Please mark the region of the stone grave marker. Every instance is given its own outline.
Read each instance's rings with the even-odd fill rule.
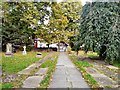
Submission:
[[[10,43],[9,42],[6,46],[6,52],[5,54],[8,58],[9,57],[13,56],[12,49],[12,44]]]
[[[111,69],[115,69],[118,70],[120,68],[110,65],[105,66]]]
[[[54,61],[56,59],[54,58],[50,58],[51,61]]]
[[[44,75],[47,73],[48,69],[49,68],[41,68],[38,70],[39,71],[34,74],[37,75],[41,75],[39,76]]]
[[[42,53],[38,52],[37,53],[36,57],[41,58],[42,57]]]
[[[114,88],[118,85],[117,84],[115,81],[103,74],[91,74],[96,81],[102,86],[105,87],[106,86],[110,86]]]
[[[43,76],[29,76],[23,83],[22,88],[37,88],[42,80],[43,80]]]
[[[26,50],[26,46],[23,46],[24,52],[23,50],[23,55],[26,55],[27,54]]]
[[[90,68],[86,68],[86,71],[90,74],[101,74],[94,68],[88,67]]]

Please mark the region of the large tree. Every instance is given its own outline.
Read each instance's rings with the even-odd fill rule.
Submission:
[[[49,20],[47,24],[45,24],[43,23],[41,28],[40,28],[37,30],[36,30],[35,34],[39,37],[41,38],[48,43],[48,47],[49,45],[49,44],[53,43],[57,43],[63,40],[66,41],[67,39],[67,32],[65,30],[66,25],[67,27],[68,21],[67,17],[63,15],[62,10],[62,9],[61,5],[55,2],[50,3],[52,4],[49,3],[46,7],[46,9],[49,8],[48,13],[46,13],[45,18],[47,18]]]
[[[93,3],[88,3],[83,7],[83,11],[80,22],[80,28],[78,37],[78,41],[76,42],[78,46],[79,49],[80,45],[84,44],[84,49],[87,53],[88,50],[92,50],[98,52],[99,56],[103,59],[109,60],[111,62],[119,60],[120,56],[120,28],[119,24],[120,8],[119,9],[120,3],[116,2],[91,2]]]
[[[37,24],[38,12],[36,8],[34,8],[34,4],[33,3],[19,2],[4,2],[3,5],[3,10],[2,8],[4,16],[2,20],[3,20],[2,29],[3,27],[2,31],[3,47],[6,43],[11,42],[9,43],[20,44],[29,44],[30,42],[29,43],[30,39],[29,41],[30,38],[33,34],[34,29],[33,29],[32,25],[36,25]]]
[[[43,19],[46,12],[43,10],[45,5],[46,5],[46,3],[42,3],[28,2],[3,2],[3,6],[2,10],[4,15],[2,21],[3,19],[2,30],[2,39],[3,43],[2,41],[3,48],[4,50],[5,44],[9,42],[13,44],[24,44],[28,45],[33,43],[32,40],[33,37],[34,39],[34,35],[35,36],[33,32],[35,32],[38,27],[40,26],[39,23],[40,22],[42,23],[44,20]]]
[[[75,47],[74,42],[76,38],[75,38],[78,33],[79,25],[80,15],[82,8],[81,2],[76,0],[71,0],[73,1],[63,2],[61,4],[63,12],[64,15],[67,16],[68,22],[69,20],[68,26],[64,29],[67,30],[68,32],[72,32],[68,35],[69,41],[69,43],[73,50],[74,50]]]
[[[79,13],[81,9],[81,3],[77,2],[61,2],[63,3],[52,2],[52,3],[47,5],[46,7],[47,7],[51,8],[48,14],[47,12],[46,15],[47,16],[49,17],[49,23],[46,25],[45,25],[40,29],[36,31],[36,35],[37,33],[41,39],[42,38],[47,42],[50,44],[50,43],[59,42],[61,41],[68,42],[69,37],[74,36],[75,32],[74,34],[75,31],[78,27],[78,22],[76,22],[80,19],[80,15]]]
[[[3,23],[2,27],[3,27],[2,33],[3,37],[3,45],[4,47],[6,43],[10,42],[16,44],[27,44],[27,45],[32,43],[30,39],[31,36],[36,36],[41,38],[49,44],[62,41],[67,42],[69,41],[69,37],[74,36],[79,24],[78,21],[80,18],[80,17],[79,13],[81,9],[81,3],[77,2],[65,2],[61,3],[51,2],[53,3],[47,2],[5,2],[3,6],[3,11],[4,15],[3,19]],[[48,24],[45,24],[46,19],[48,22]]]

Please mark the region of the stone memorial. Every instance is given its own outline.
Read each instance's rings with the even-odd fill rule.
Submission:
[[[38,70],[39,71],[34,74],[36,75],[40,75],[41,76],[46,74],[48,70],[48,68],[41,68]]]
[[[6,51],[5,55],[9,57],[9,56],[13,56],[12,49],[12,44],[10,43],[9,42],[6,46]]]
[[[43,79],[43,76],[29,76],[23,83],[22,88],[29,88],[27,89],[29,90],[33,90],[35,89],[28,89],[30,88],[35,88],[39,87],[40,83]],[[20,89],[22,90],[24,89]]]
[[[23,55],[26,55],[27,54],[26,50],[26,46],[23,46],[24,52],[23,50]]]
[[[37,53],[36,57],[41,58],[42,57],[42,53],[38,52]]]

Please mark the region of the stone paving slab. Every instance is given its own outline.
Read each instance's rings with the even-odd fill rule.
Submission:
[[[58,89],[54,88],[49,88],[46,90],[69,90],[69,88],[56,88]]]
[[[43,79],[43,76],[31,76],[27,78],[23,83],[22,88],[34,88],[38,87],[40,83]]]
[[[17,73],[20,74],[30,75],[30,72],[35,68],[28,68],[30,69],[25,69]]]
[[[82,77],[79,78],[74,76],[75,75],[70,75],[67,77],[69,81],[84,81],[84,78]]]
[[[42,64],[38,62],[35,63],[27,67],[26,69],[35,68],[37,68]]]
[[[68,72],[65,72],[69,74],[70,72],[70,75],[81,75],[76,68],[70,68],[72,67],[68,68],[67,69],[66,71]]]
[[[100,72],[97,72],[99,71],[94,68],[90,67],[88,67],[87,69],[86,67],[86,72],[92,74],[100,74]]]
[[[66,74],[65,68],[64,70],[58,70],[57,68],[53,74],[53,76],[65,76]]]
[[[14,90],[36,90],[33,88],[14,88]],[[41,89],[44,90],[46,89]],[[9,90],[9,89],[8,88],[8,90]]]
[[[33,64],[27,67],[26,69],[32,68],[36,67],[34,62]]]
[[[106,77],[107,79],[107,76],[103,74],[90,74],[94,77]]]
[[[47,73],[48,69],[49,68],[41,68],[38,70],[39,71],[34,74],[36,75],[45,75]]]
[[[30,75],[31,71],[36,68],[39,68],[41,64],[42,63],[37,62],[35,63],[34,63],[26,68],[19,72],[17,73],[20,74]]]
[[[84,80],[80,80],[82,81],[72,81],[72,88],[88,88],[88,87],[84,82],[83,84]]]
[[[100,71],[104,73],[106,75],[110,77],[114,77],[115,80],[119,79],[118,78],[118,73],[115,72],[102,67],[103,66],[95,65],[95,69],[96,68]]]
[[[111,65],[109,65],[105,66],[111,69],[115,69],[117,70],[120,69],[116,67]]]
[[[103,86],[113,86],[113,88],[116,84],[117,83],[110,78],[103,74],[91,74],[98,83]]]
[[[60,80],[60,78],[58,82],[57,78],[55,81],[54,79],[51,83],[50,88],[67,88],[68,87],[66,81],[67,80]],[[57,84],[56,82],[57,79]]]
[[[36,64],[32,67],[36,68],[39,68],[41,64],[42,63],[34,63]]]
[[[55,75],[52,79],[53,82],[57,80],[59,81],[66,81],[66,76],[58,75],[57,76]],[[59,77],[59,80],[58,79]]]
[[[69,88],[69,90],[91,90],[93,89],[87,88]],[[97,89],[96,88],[96,90],[97,90]],[[99,89],[98,88],[98,90],[99,90]]]
[[[120,90],[120,88],[105,88],[102,90]]]

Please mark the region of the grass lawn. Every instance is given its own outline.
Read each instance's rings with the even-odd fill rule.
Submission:
[[[113,65],[119,68],[120,68],[120,62],[114,62]]]
[[[84,51],[80,50],[78,56],[83,56],[88,57],[92,59],[99,58],[99,56],[96,52],[88,51],[86,54]],[[119,68],[120,68],[120,62],[113,62],[113,66],[115,66]],[[74,53],[75,53],[75,52],[74,51]]]
[[[4,90],[8,88],[12,88],[13,86],[13,84],[9,83],[2,85],[2,88],[4,88]]]
[[[93,58],[99,57],[99,56],[96,52],[88,51],[87,54],[88,57]]]
[[[36,52],[30,51],[32,52],[27,52],[27,55],[22,55],[22,52],[19,52],[15,53],[13,57],[5,57],[5,55],[6,54],[2,53],[2,71],[8,74],[10,74],[17,73],[17,72],[22,70],[33,63],[41,59],[36,57]],[[42,52],[43,58],[46,54],[47,55],[48,52]]]
[[[78,55],[81,56],[86,56],[91,58],[95,58],[100,56],[95,52],[89,51],[86,53],[84,51],[80,50]]]

